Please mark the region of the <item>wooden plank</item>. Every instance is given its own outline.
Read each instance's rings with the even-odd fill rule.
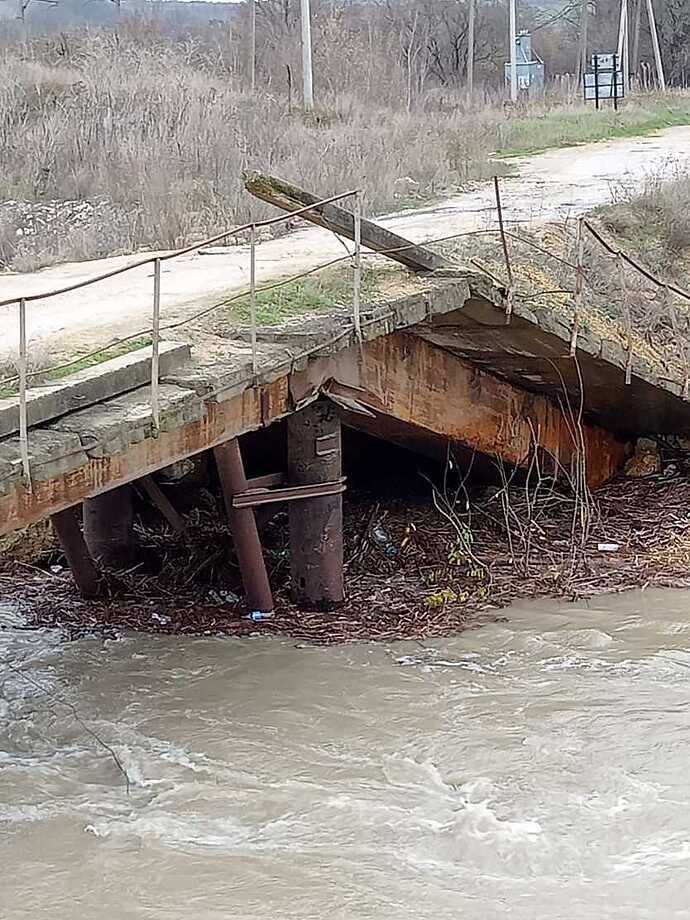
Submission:
[[[150,474],[141,478],[139,483],[150,499],[170,525],[175,532],[180,533],[184,532],[185,526],[184,519],[176,510],[168,498]]]
[[[429,250],[362,218],[361,223],[361,244],[374,251],[383,254],[417,272],[427,272],[448,266],[447,262],[439,255]],[[322,200],[310,192],[277,178],[253,171],[244,172],[244,184],[248,191],[256,197],[288,212],[293,212]],[[334,232],[351,240],[355,239],[355,220],[353,212],[331,203],[319,206],[300,215],[304,219]]]

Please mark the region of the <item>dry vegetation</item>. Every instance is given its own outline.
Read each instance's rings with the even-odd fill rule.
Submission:
[[[525,473],[510,472],[497,463],[498,481],[487,488],[456,479],[452,484],[438,468],[421,476],[412,471],[348,491],[345,508],[347,602],[339,612],[298,611],[290,602],[287,514],[279,513],[264,525],[262,540],[276,590],[276,616],[258,625],[244,619],[239,574],[219,497],[204,489],[196,507],[187,516],[187,532],[175,536],[142,507],[138,530],[141,563],[133,571],[106,575],[107,597],[95,603],[80,600],[68,570],[44,572],[34,566],[64,565],[64,557],[48,542],[34,544],[33,565],[9,567],[0,577],[6,600],[19,603],[35,624],[61,628],[77,636],[94,630],[131,628],[150,632],[246,635],[250,633],[285,634],[320,643],[370,639],[385,640],[454,635],[519,599],[543,596],[576,599],[650,586],[689,587],[690,533],[686,500],[689,478],[687,441],[681,448],[673,438],[663,449],[664,472],[639,480],[617,479],[589,495],[569,482],[557,484],[533,463]]]
[[[269,33],[262,60],[278,62],[261,70],[258,94],[249,93],[237,38],[231,31],[172,38],[153,24],[129,23],[116,35],[111,32],[78,32],[0,49],[0,264],[20,271],[63,260],[90,258],[145,248],[172,247],[215,230],[264,212],[242,192],[240,176],[245,167],[258,167],[330,194],[356,185],[365,188],[368,213],[379,213],[446,193],[497,171],[490,154],[498,150],[517,152],[594,138],[648,131],[665,124],[690,121],[690,101],[682,95],[663,101],[647,96],[620,114],[584,112],[571,96],[552,96],[529,112],[505,110],[496,91],[482,88],[471,108],[460,85],[434,85],[428,64],[423,64],[404,23],[391,33],[380,22],[362,66],[364,36],[360,31],[343,29],[336,15],[320,23],[324,43],[317,66],[319,108],[313,116],[302,116],[292,85],[285,85],[285,73],[294,74],[295,24],[287,30],[292,52],[281,64],[279,32]]]
[[[599,209],[595,212],[606,228],[620,240],[621,244],[633,247],[643,261],[661,271],[671,280],[690,285],[690,263],[688,259],[690,252],[690,173],[683,169],[673,168],[668,172],[648,177],[642,189],[621,189],[613,205]]]

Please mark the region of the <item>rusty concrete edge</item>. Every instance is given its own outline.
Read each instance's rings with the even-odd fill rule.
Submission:
[[[72,506],[85,498],[92,497],[156,471],[189,456],[217,446],[230,438],[258,429],[289,415],[294,409],[290,392],[290,378],[314,361],[352,347],[354,334],[349,330],[334,343],[319,345],[307,359],[301,360],[286,349],[280,362],[261,374],[256,382],[248,370],[227,388],[222,397],[196,395],[204,410],[203,418],[169,432],[162,431],[157,438],[148,438],[131,444],[121,452],[110,457],[88,457],[92,445],[82,445],[86,459],[85,463],[55,478],[34,481],[32,490],[28,490],[21,479],[15,478],[15,488],[0,496],[0,536]],[[370,340],[419,323],[433,314],[447,312],[466,300],[469,293],[469,284],[463,276],[455,281],[429,287],[396,301],[363,308],[363,340]],[[256,412],[250,421],[243,411],[241,424],[225,426],[213,436],[197,439],[191,450],[187,434],[197,425],[203,427],[209,416],[226,406],[231,416],[233,406],[244,404],[247,394],[258,394]],[[141,453],[142,445],[150,448],[151,458],[142,457],[134,470],[112,476],[103,477],[103,468],[114,460]],[[80,478],[84,486],[62,499],[57,497],[47,506],[36,497],[47,491],[54,495],[64,481],[71,482]],[[276,388],[285,392],[286,398],[279,412],[266,411],[266,394]],[[318,397],[320,385],[327,381],[325,375],[322,381],[300,400],[300,408]],[[173,447],[175,439],[182,440],[185,446]],[[37,469],[50,463],[37,460]],[[192,386],[185,387],[177,384],[182,389],[195,392]],[[170,450],[160,449],[170,442]],[[10,513],[13,506],[18,513]]]
[[[352,347],[353,337],[351,330],[335,343],[319,345],[308,358],[302,360],[286,351],[285,362],[267,372],[255,382],[249,373],[229,387],[222,400],[196,393],[204,409],[204,417],[173,431],[129,445],[124,451],[109,458],[89,459],[85,465],[54,479],[34,484],[34,492],[29,492],[20,481],[14,490],[0,497],[0,536],[71,506],[78,502],[149,474],[194,454],[215,447],[228,439],[266,426],[289,415],[294,409],[290,388],[290,378],[316,360]],[[497,285],[477,273],[463,272],[455,278],[431,278],[428,286],[396,301],[363,309],[363,339],[369,340],[421,323],[433,315],[441,315],[456,309],[471,297],[482,298],[501,310],[503,306],[503,292]],[[49,508],[34,498],[41,490],[60,491],[56,487],[65,480],[71,481],[82,478],[84,487],[70,492],[69,496],[49,503]],[[219,415],[233,419],[239,406],[238,422],[230,421],[208,437],[193,437],[196,426],[204,431],[210,416]],[[122,466],[127,454],[133,460],[141,454],[135,468],[104,477],[104,468],[117,461],[116,466]],[[642,379],[675,395],[676,390],[658,381],[644,362],[640,362]],[[527,321],[544,328],[530,309],[516,301],[513,312]],[[569,331],[562,322],[563,330],[543,329],[568,342]],[[300,399],[300,407],[318,396],[319,387]],[[250,419],[244,409],[248,399],[256,404]],[[585,350],[597,357],[601,356],[602,340],[599,336],[598,348]],[[277,393],[284,393],[279,408],[272,406]],[[10,508],[14,505],[18,513],[10,515]]]

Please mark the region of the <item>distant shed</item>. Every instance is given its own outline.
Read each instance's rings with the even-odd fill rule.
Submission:
[[[532,98],[543,95],[545,83],[545,70],[543,61],[534,53],[532,46],[532,38],[530,32],[523,30],[516,36],[517,58],[517,75],[518,91]],[[510,61],[505,66],[505,75],[506,85],[510,87],[511,75]]]

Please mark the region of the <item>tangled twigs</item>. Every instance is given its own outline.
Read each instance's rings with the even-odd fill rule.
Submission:
[[[576,457],[569,471],[538,450],[526,472],[504,471],[500,484],[480,491],[452,466],[435,489],[411,488],[391,499],[365,492],[350,492],[346,505],[347,602],[334,613],[299,611],[290,602],[286,573],[287,529],[280,515],[264,529],[265,544],[276,590],[277,616],[258,625],[242,618],[239,572],[229,551],[189,581],[210,547],[231,546],[220,517],[205,509],[184,542],[143,530],[141,537],[149,549],[165,544],[158,573],[137,571],[111,580],[111,596],[95,604],[79,600],[67,569],[58,574],[18,567],[12,576],[3,576],[3,600],[20,606],[34,624],[60,627],[70,636],[101,629],[115,635],[124,628],[163,633],[242,636],[252,633],[289,635],[305,641],[328,643],[370,639],[385,641],[456,634],[478,615],[522,598],[544,596],[584,597],[649,585],[690,586],[690,520],[687,503],[690,476],[688,455],[670,446],[664,451],[673,461],[665,473],[639,480],[618,479],[591,494],[586,489],[583,463]],[[382,520],[393,553],[385,553],[370,534]]]

